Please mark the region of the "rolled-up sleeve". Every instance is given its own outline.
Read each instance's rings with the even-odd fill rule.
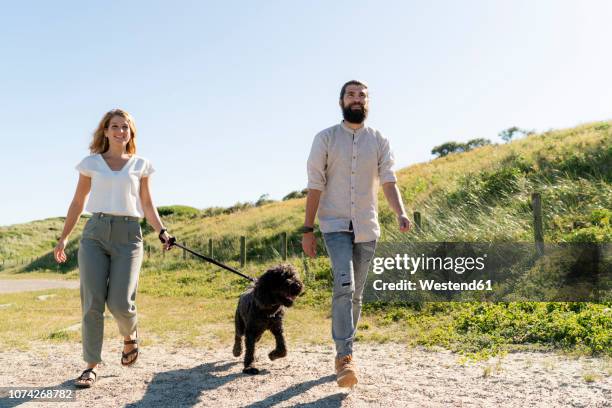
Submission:
[[[148,177],[155,172],[155,170],[150,162],[147,160],[145,163],[141,177]]]
[[[322,133],[320,133],[315,136],[307,163],[307,167],[308,183],[307,188],[323,191],[325,190],[326,180],[327,146]]]
[[[385,138],[381,137],[379,147],[378,172],[381,184],[397,181],[394,171],[394,167],[395,161],[393,153],[390,148],[389,141]]]
[[[81,174],[88,177],[92,177],[92,172],[89,157],[86,157],[80,162],[75,166],[75,169]]]

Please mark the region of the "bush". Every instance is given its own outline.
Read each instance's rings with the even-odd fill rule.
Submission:
[[[302,198],[306,196],[308,192],[308,190],[307,188],[300,191],[293,191],[288,194],[282,198],[282,202],[283,201],[294,199]]]
[[[521,172],[518,168],[508,167],[490,173],[486,172],[482,173],[480,177],[482,181],[482,195],[486,202],[490,202],[496,199],[505,197],[520,190],[518,181],[521,176]]]
[[[456,314],[455,329],[459,334],[467,337],[465,343],[475,343],[482,347],[490,348],[494,351],[501,343],[518,344],[535,343],[548,344],[565,348],[571,348],[577,345],[583,345],[593,353],[610,353],[612,349],[612,318],[604,305],[571,302],[559,303],[515,302],[511,303],[485,304],[467,304]]]
[[[522,173],[519,168],[511,167],[505,167],[491,172],[485,171],[481,172],[476,175],[468,174],[461,179],[458,189],[450,193],[447,197],[448,204],[452,207],[460,205],[469,205],[476,206],[482,204],[491,204],[499,200],[510,197],[514,193],[520,190],[519,182],[522,177]]]
[[[255,207],[259,207],[263,205],[275,202],[274,200],[270,199],[270,198],[269,194],[262,194],[255,203]]]
[[[564,239],[566,242],[581,243],[597,243],[612,242],[612,227],[608,226],[603,228],[599,227],[594,227],[582,228],[565,235]]]
[[[575,152],[566,152],[559,157],[550,158],[546,157],[542,153],[538,155],[537,160],[539,166],[542,172],[541,176],[546,176],[554,179],[563,176],[574,178],[599,179],[603,180],[607,182],[612,182],[612,146],[603,147],[597,146],[593,148]]]
[[[590,221],[593,226],[599,226],[603,227],[610,226],[610,220],[612,217],[612,211],[607,209],[596,209],[591,212],[590,217]]]
[[[180,217],[195,217],[199,215],[200,211],[193,207],[181,205],[175,205],[173,206],[164,206],[158,207],[158,212],[161,217],[168,216],[172,215]]]

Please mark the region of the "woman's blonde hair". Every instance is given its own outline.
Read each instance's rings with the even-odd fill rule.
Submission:
[[[137,132],[133,117],[126,111],[117,108],[111,110],[104,115],[94,133],[92,142],[89,147],[91,154],[104,153],[109,150],[109,143],[107,138],[105,137],[104,132],[108,128],[110,120],[115,116],[119,116],[127,120],[130,128],[131,137],[126,147],[126,152],[129,154],[136,154],[136,145],[135,141]]]

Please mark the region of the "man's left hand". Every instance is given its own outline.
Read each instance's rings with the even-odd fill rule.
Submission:
[[[411,228],[411,223],[406,214],[402,214],[398,216],[398,220],[399,228],[400,232],[408,232]]]

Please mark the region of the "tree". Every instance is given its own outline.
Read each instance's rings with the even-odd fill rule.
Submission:
[[[500,138],[506,142],[508,142],[517,134],[529,135],[534,133],[534,131],[532,130],[528,130],[519,128],[515,126],[514,126],[500,132],[498,135]]]
[[[433,154],[438,155],[438,157],[443,157],[449,154],[454,153],[466,152],[478,147],[492,144],[491,140],[483,138],[476,138],[464,143],[460,143],[451,141],[438,146],[434,147],[431,152]]]
[[[451,153],[460,152],[465,151],[465,145],[463,144],[451,141],[435,147],[432,149],[431,154],[439,155],[437,157],[442,157],[446,156]]]
[[[465,145],[465,151],[468,151],[473,149],[479,147],[492,144],[491,140],[483,138],[474,138],[476,139],[469,140]]]

